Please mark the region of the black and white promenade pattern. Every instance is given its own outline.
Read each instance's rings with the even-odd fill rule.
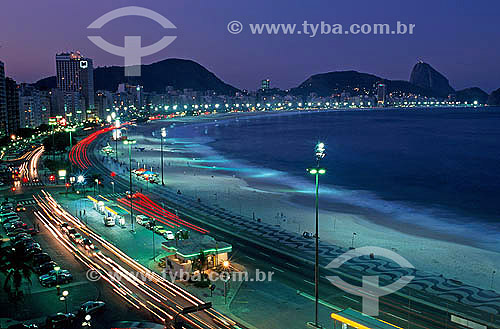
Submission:
[[[442,298],[449,301],[459,303],[490,314],[494,316],[500,315],[500,294],[490,290],[481,289],[446,278],[439,274],[426,272],[415,269],[402,268],[398,265],[388,260],[379,258],[372,259],[368,256],[363,256],[349,261],[340,268],[353,271],[358,271],[366,275],[378,275],[381,281],[386,280],[390,283],[403,276],[411,276],[415,277],[409,285],[413,289]],[[310,259],[314,261],[315,245],[314,239],[307,239],[298,234],[280,229],[279,227],[256,221],[250,218],[234,214],[226,210],[209,206],[185,196],[155,188],[155,193],[191,209],[197,209],[200,213],[208,215],[218,222],[223,221],[225,225],[230,225],[240,232],[248,232],[265,239],[279,246],[285,246],[300,250],[303,256],[308,255]],[[321,265],[325,266],[334,259],[349,250],[330,244],[320,242],[320,253]]]

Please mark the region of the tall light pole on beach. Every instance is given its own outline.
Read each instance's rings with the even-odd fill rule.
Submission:
[[[119,132],[120,124],[120,120],[117,119],[115,122],[115,128],[113,131],[113,133],[115,141],[115,160],[118,161],[118,142]]]
[[[133,208],[132,204],[133,200],[132,181],[132,172],[131,161],[132,159],[131,154],[132,144],[136,144],[136,140],[130,139],[126,139],[125,141],[124,139],[124,144],[129,146],[129,185],[130,191],[129,189],[130,195],[130,208],[131,228],[131,232],[135,232],[134,222],[133,217]]]
[[[318,323],[318,315],[319,293],[319,205],[318,201],[319,197],[319,175],[322,175],[326,173],[326,169],[320,167],[320,161],[324,158],[325,154],[325,144],[321,142],[318,142],[315,148],[315,152],[316,166],[308,169],[307,170],[310,174],[315,175],[315,227],[316,231],[315,236],[315,319],[314,323],[308,323],[308,325],[314,328],[322,328]]]
[[[162,128],[161,131],[161,172],[162,186],[164,186],[164,168],[163,151],[163,139],[167,136],[167,132],[165,128]]]

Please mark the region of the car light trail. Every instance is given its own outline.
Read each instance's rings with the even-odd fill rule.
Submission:
[[[89,145],[100,135],[129,124],[131,123],[125,122],[120,127],[112,126],[107,127],[94,132],[77,143],[71,150],[68,156],[70,161],[75,165],[76,165],[82,169],[87,169],[92,166],[92,162],[89,160],[87,152]]]
[[[34,197],[40,210],[35,211],[35,216],[62,247],[75,256],[79,261],[90,269],[98,273],[103,280],[108,284],[117,295],[138,310],[145,310],[151,314],[161,323],[170,323],[174,318],[175,314],[179,313],[184,307],[203,304],[202,300],[179,287],[158,274],[148,269],[131,258],[122,251],[104,239],[94,232],[82,222],[63,209],[49,193],[43,191],[38,195]],[[241,328],[241,326],[232,320],[212,309],[182,316],[183,320],[193,328]],[[89,237],[99,248],[100,252],[93,252],[80,248],[78,244],[71,241],[58,227],[64,222],[68,223],[83,235]],[[140,274],[141,278],[137,277],[134,273]]]
[[[132,204],[133,208],[138,211],[153,218],[166,225],[172,228],[177,227],[181,225],[196,231],[200,233],[205,234],[209,233],[209,231],[205,229],[199,227],[186,221],[181,219],[176,215],[168,211],[154,202],[148,197],[141,193],[135,193],[133,199],[135,199]],[[116,200],[126,206],[130,206],[130,199],[125,198],[121,198]]]

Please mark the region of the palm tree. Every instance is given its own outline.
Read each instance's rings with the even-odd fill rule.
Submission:
[[[8,294],[9,299],[15,302],[19,301],[22,297],[23,293],[21,287],[23,280],[27,281],[31,286],[31,277],[34,272],[33,268],[30,263],[30,260],[26,258],[24,251],[20,248],[15,248],[11,246],[7,247],[2,246],[0,253],[1,260],[0,265],[0,271],[6,275],[3,287],[4,291]]]

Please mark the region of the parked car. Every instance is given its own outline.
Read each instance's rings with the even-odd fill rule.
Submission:
[[[46,253],[39,253],[41,254],[34,255],[33,258],[33,265],[36,267],[40,266],[42,264],[50,262],[52,260],[50,256]]]
[[[37,254],[39,254],[43,252],[41,248],[36,246],[31,246],[25,249],[25,253],[27,257],[32,257]]]
[[[6,328],[9,329],[31,329],[40,328],[35,324],[28,324],[18,323],[20,324],[15,324],[8,327]]]
[[[10,224],[10,223],[20,221],[20,218],[17,216],[13,216],[11,217],[7,217],[2,220],[2,224],[5,228],[5,225]]]
[[[56,313],[58,314],[51,315],[47,317],[46,322],[46,327],[49,329],[66,329],[72,326],[72,325],[75,320],[75,315],[72,313]]]
[[[41,280],[51,276],[60,275],[71,275],[70,271],[66,270],[61,270],[57,271],[55,270],[51,270],[46,274],[39,276],[39,280]]]
[[[7,217],[16,216],[18,216],[16,212],[14,212],[11,210],[7,211],[9,212],[4,212],[0,214],[0,218],[2,218],[2,220]]]
[[[172,231],[167,231],[162,235],[168,240],[175,240],[175,236]]]
[[[31,239],[31,235],[30,237],[29,233],[21,233],[15,236],[11,239],[13,243],[14,242],[15,243],[19,241],[27,239]]]
[[[51,261],[44,263],[35,268],[35,272],[40,275],[41,275],[45,274],[54,269],[57,265],[55,262]]]
[[[9,237],[13,237],[17,235],[22,233],[26,233],[26,230],[22,228],[14,228],[16,229],[12,229],[8,230],[7,236]]]
[[[93,249],[95,248],[92,242],[89,238],[83,238],[80,242],[80,243],[84,248],[88,250]]]
[[[57,285],[64,284],[71,282],[73,279],[72,275],[69,273],[64,273],[66,274],[59,273],[61,274],[46,276],[41,276],[39,279],[41,285],[45,287],[52,287]]]
[[[158,234],[163,235],[168,231],[166,230],[165,229],[162,225],[157,225],[153,227],[153,231]]]
[[[110,227],[115,226],[115,220],[114,218],[105,216],[104,218],[103,216],[103,221],[105,226]]]
[[[137,224],[145,226],[144,225],[149,222],[150,222],[150,218],[144,215],[138,215],[137,214],[136,219]]]
[[[83,304],[82,304],[80,308],[80,312],[84,314],[91,314],[101,311],[105,308],[105,302],[99,301],[88,301]]]

